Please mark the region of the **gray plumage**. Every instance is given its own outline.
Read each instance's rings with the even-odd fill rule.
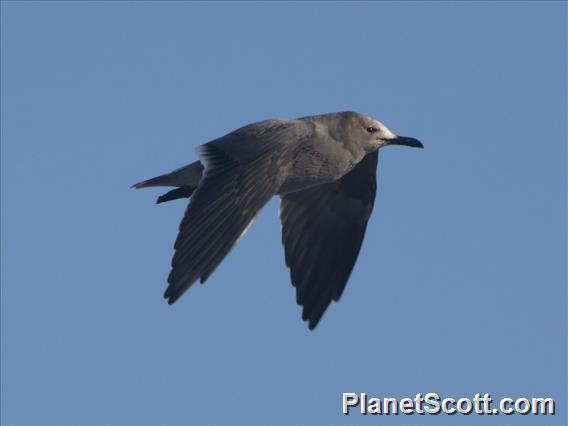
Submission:
[[[308,321],[310,330],[315,327],[332,300],[339,300],[357,258],[374,202],[376,190],[376,170],[379,147],[393,144],[423,147],[417,139],[397,136],[380,122],[368,116],[353,112],[342,112],[289,120],[272,119],[245,126],[198,148],[199,161],[166,174],[135,184],[135,188],[170,186],[176,188],[158,198],[158,203],[187,197],[191,199],[179,228],[168,286],[164,296],[172,305],[197,279],[204,283],[246,230],[262,207],[275,195],[281,196],[280,214],[286,265],[290,268],[292,283],[296,287],[297,303],[303,306],[303,319]]]

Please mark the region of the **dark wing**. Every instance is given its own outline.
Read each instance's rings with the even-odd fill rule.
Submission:
[[[375,151],[365,157],[347,174],[339,180],[282,196],[280,211],[282,226],[282,238],[285,250],[286,265],[290,268],[292,284],[296,287],[297,303],[303,306],[303,320],[309,320],[309,329],[314,329],[332,300],[338,301],[345,287],[358,255],[363,239],[367,223],[373,208],[376,191],[376,168],[379,154]]]
[[[164,295],[169,304],[173,303],[199,278],[203,283],[219,264],[246,230],[258,212],[276,192],[277,184],[273,172],[279,168],[276,163],[277,153],[261,153],[258,158],[248,161],[245,165],[236,160],[214,145],[206,144],[201,147],[200,158],[205,167],[203,176],[191,199],[179,228],[179,232],[175,245],[175,254],[172,261],[172,270],[168,278],[169,285]]]

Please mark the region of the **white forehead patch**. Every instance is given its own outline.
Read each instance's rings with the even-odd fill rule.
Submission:
[[[387,126],[377,120],[373,120],[375,124],[375,125],[379,130],[383,139],[393,139],[397,137]]]

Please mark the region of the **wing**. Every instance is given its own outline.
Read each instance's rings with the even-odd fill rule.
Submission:
[[[173,303],[198,279],[204,282],[228,253],[240,237],[245,233],[255,216],[274,194],[278,185],[274,170],[278,170],[278,152],[260,152],[257,158],[244,163],[235,159],[213,144],[201,145],[200,158],[205,167],[204,175],[193,195],[179,228],[179,232],[175,245],[175,252],[172,262],[172,269],[168,279],[169,285],[164,295],[169,304]]]
[[[280,211],[282,227],[282,239],[285,250],[286,265],[290,268],[292,284],[296,287],[297,303],[303,306],[302,318],[309,321],[309,328],[314,329],[332,300],[338,301],[348,280],[360,250],[368,220],[373,208],[376,191],[376,169],[379,153],[375,151],[365,157],[347,174],[339,180],[282,196]]]

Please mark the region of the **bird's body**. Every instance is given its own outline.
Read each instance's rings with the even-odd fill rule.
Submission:
[[[292,281],[297,290],[297,301],[304,306],[303,319],[309,321],[310,329],[315,327],[331,300],[338,300],[355,263],[375,197],[377,150],[386,144],[422,145],[414,139],[397,137],[379,122],[367,116],[352,112],[343,112],[290,120],[268,120],[243,127],[197,148],[201,160],[172,172],[134,185],[137,189],[152,186],[172,186],[177,188],[160,197],[157,202],[192,196],[180,228],[165,296],[171,304],[197,280],[205,281],[247,229],[258,212],[275,194],[282,197],[280,212],[286,261],[291,270]]]

